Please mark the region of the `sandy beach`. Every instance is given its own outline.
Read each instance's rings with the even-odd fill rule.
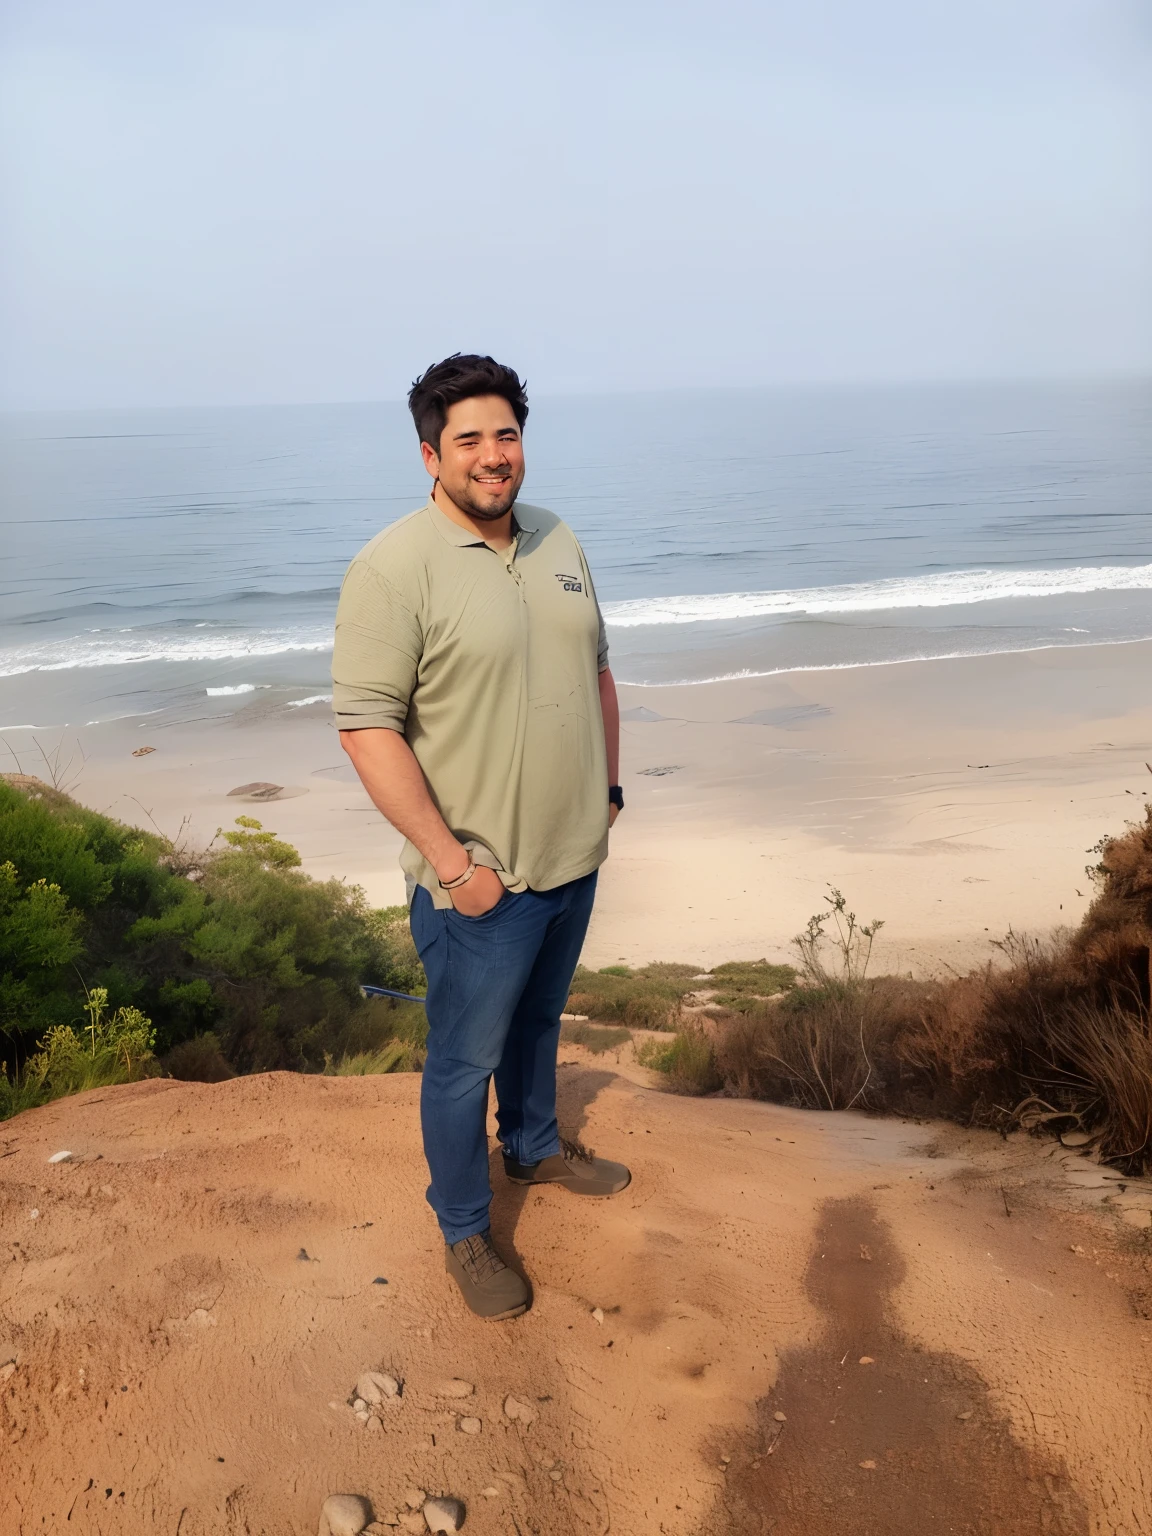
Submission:
[[[788,958],[790,939],[820,906],[826,885],[841,887],[862,919],[883,918],[875,964],[919,973],[982,962],[1009,927],[1038,933],[1079,920],[1090,896],[1084,872],[1092,845],[1139,813],[1152,786],[1152,642],[778,675],[697,686],[623,689],[622,779],[628,805],[616,828],[584,959],[591,965],[683,958],[709,965],[738,958]],[[253,814],[299,848],[309,874],[361,884],[374,905],[403,901],[397,838],[368,801],[343,753],[323,702],[295,709],[263,705],[258,694],[211,719],[163,724],[142,720],[66,733],[64,755],[77,735],[87,756],[73,791],[86,805],[145,826],[205,841],[237,814]],[[230,796],[228,791],[255,780],[281,784],[284,794],[268,804]],[[28,772],[44,771],[26,733],[7,737]]]

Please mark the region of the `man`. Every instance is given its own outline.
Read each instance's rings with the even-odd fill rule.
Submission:
[[[446,1241],[446,1266],[473,1312],[486,1319],[512,1318],[527,1309],[528,1288],[491,1245],[486,1117],[490,1078],[495,1077],[504,1173],[515,1184],[555,1183],[582,1195],[611,1195],[629,1183],[629,1170],[560,1141],[555,1106],[559,1021],[585,935],[610,826],[623,803],[618,780],[619,712],[601,617],[582,549],[565,523],[543,509],[516,502],[524,475],[522,432],[529,408],[516,372],[487,357],[455,354],[418,378],[408,398],[433,490],[425,507],[384,530],[351,562],[337,612],[333,665],[335,718],[345,748],[375,805],[406,840],[400,860],[409,881],[412,933],[427,975],[428,1044],[420,1096],[424,1148],[431,1175],[428,1196]]]

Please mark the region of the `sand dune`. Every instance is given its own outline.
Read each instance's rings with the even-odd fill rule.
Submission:
[[[634,1168],[631,1188],[609,1203],[497,1184],[495,1231],[518,1256],[535,1290],[531,1313],[502,1326],[473,1321],[445,1278],[438,1236],[424,1202],[414,1076],[335,1080],[274,1073],[213,1086],[155,1081],[65,1099],[0,1127],[0,1193],[8,1259],[0,1286],[0,1419],[5,1441],[0,1527],[16,1536],[35,1532],[311,1535],[326,1494],[364,1493],[385,1522],[408,1513],[407,1488],[461,1498],[475,1534],[660,1536],[1086,1532],[1133,1536],[1152,1528],[1152,1312],[1148,1236],[1065,1175],[1053,1144],[726,1100],[684,1100],[655,1091],[641,1069],[567,1049],[561,1075],[564,1126]],[[366,1367],[400,1378],[403,1394],[366,1427],[347,1404]],[[466,1401],[440,1395],[449,1377],[474,1386]],[[510,1393],[530,1409],[528,1424],[504,1411]],[[1137,1190],[1127,1220],[1148,1223]],[[478,1435],[459,1430],[462,1416],[482,1421]]]

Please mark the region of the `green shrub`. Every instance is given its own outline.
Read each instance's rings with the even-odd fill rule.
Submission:
[[[795,985],[797,972],[793,966],[786,964],[776,964],[763,959],[749,962],[730,962],[714,967],[707,984],[716,989],[715,1005],[741,1011],[753,1010],[762,999],[780,994],[789,990]]]
[[[105,989],[111,1010],[135,1008],[154,1021],[157,1048],[167,1059],[178,1045],[213,1033],[219,1051],[233,1070],[288,1068],[321,1071],[326,1059],[377,1049],[391,1033],[376,1005],[361,996],[363,982],[420,993],[424,981],[401,908],[372,913],[360,891],[337,881],[315,882],[300,871],[297,851],[246,815],[200,853],[86,810],[47,785],[0,782],[0,1055],[11,1093],[40,1037],[53,1026],[72,1026],[84,1015],[84,987]]]
[[[10,1080],[6,1070],[0,1077],[0,1118],[69,1094],[138,1080],[157,1071],[152,1049],[156,1039],[150,1021],[133,1007],[120,1008],[110,1015],[107,1011],[107,992],[95,987],[85,999],[86,1026],[51,1025],[17,1078]]]
[[[712,1092],[720,1087],[722,1080],[717,1068],[711,1043],[703,1029],[696,1025],[690,1025],[677,1031],[669,1042],[650,1040],[643,1043],[636,1052],[639,1063],[666,1075],[670,1087],[675,1091],[690,1095],[700,1095]]]
[[[609,967],[606,971],[594,972],[582,966],[577,968],[568,1002],[568,1011],[636,1028],[666,1030],[674,1027],[680,1015],[682,998],[692,989],[687,981],[696,973],[692,966],[674,966],[658,963],[632,971],[625,967]]]
[[[427,986],[425,974],[410,932],[408,906],[398,905],[369,911],[366,920],[369,928],[380,944],[382,961],[386,964],[393,979],[388,985],[415,996],[425,996]]]
[[[218,1083],[232,1079],[237,1075],[222,1054],[219,1040],[214,1032],[209,1031],[175,1045],[162,1060],[164,1072],[176,1080],[209,1083]]]

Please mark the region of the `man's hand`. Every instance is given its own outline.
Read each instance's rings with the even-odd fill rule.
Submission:
[[[496,873],[485,866],[477,865],[474,873],[467,882],[449,893],[455,910],[468,917],[480,917],[492,910],[506,894],[506,888]]]
[[[614,804],[609,804],[609,828],[612,828],[619,814],[619,807]]]

